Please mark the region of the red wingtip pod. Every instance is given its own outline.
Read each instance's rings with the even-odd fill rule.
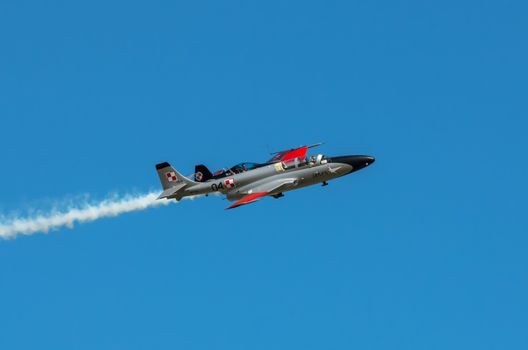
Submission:
[[[227,208],[225,209],[232,209],[242,205],[244,205],[252,203],[258,200],[259,198],[268,194],[268,192],[259,192],[257,193],[249,194],[245,196]]]
[[[306,155],[308,147],[304,146],[299,148],[289,151],[282,156],[281,161],[285,161],[292,160],[296,158],[300,158],[302,160],[306,159]]]

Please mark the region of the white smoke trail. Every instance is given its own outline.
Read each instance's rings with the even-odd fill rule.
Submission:
[[[46,233],[51,230],[66,226],[71,229],[76,222],[81,223],[89,222],[97,220],[101,218],[117,216],[124,213],[143,210],[152,207],[173,203],[176,201],[170,200],[156,200],[158,193],[151,192],[146,194],[134,196],[128,196],[121,198],[107,199],[95,204],[84,204],[79,207],[70,208],[64,211],[54,210],[46,214],[41,214],[31,217],[17,217],[8,219],[4,222],[0,222],[0,238],[7,239],[14,238],[19,235],[30,235],[41,232]]]

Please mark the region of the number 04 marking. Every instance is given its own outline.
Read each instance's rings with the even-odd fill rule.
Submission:
[[[212,184],[211,187],[212,191],[219,191],[219,190],[224,188],[223,184],[222,183],[222,182],[217,183],[219,184]]]

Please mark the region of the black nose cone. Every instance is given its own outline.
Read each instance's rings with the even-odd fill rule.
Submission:
[[[342,163],[350,165],[353,168],[352,171],[356,171],[366,167],[372,164],[375,160],[375,158],[370,156],[358,155],[351,155],[353,156],[349,156],[333,157],[331,158],[331,162],[336,163]]]

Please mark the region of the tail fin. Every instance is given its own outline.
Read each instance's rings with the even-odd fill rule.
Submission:
[[[195,181],[199,182],[203,182],[207,181],[213,177],[212,173],[209,170],[206,166],[201,164],[202,165],[196,165],[195,168],[195,172],[194,177]]]
[[[195,184],[195,182],[183,176],[179,173],[168,163],[164,162],[156,165],[156,169],[160,179],[162,186],[164,190],[177,186],[184,187],[180,185],[190,185]]]

